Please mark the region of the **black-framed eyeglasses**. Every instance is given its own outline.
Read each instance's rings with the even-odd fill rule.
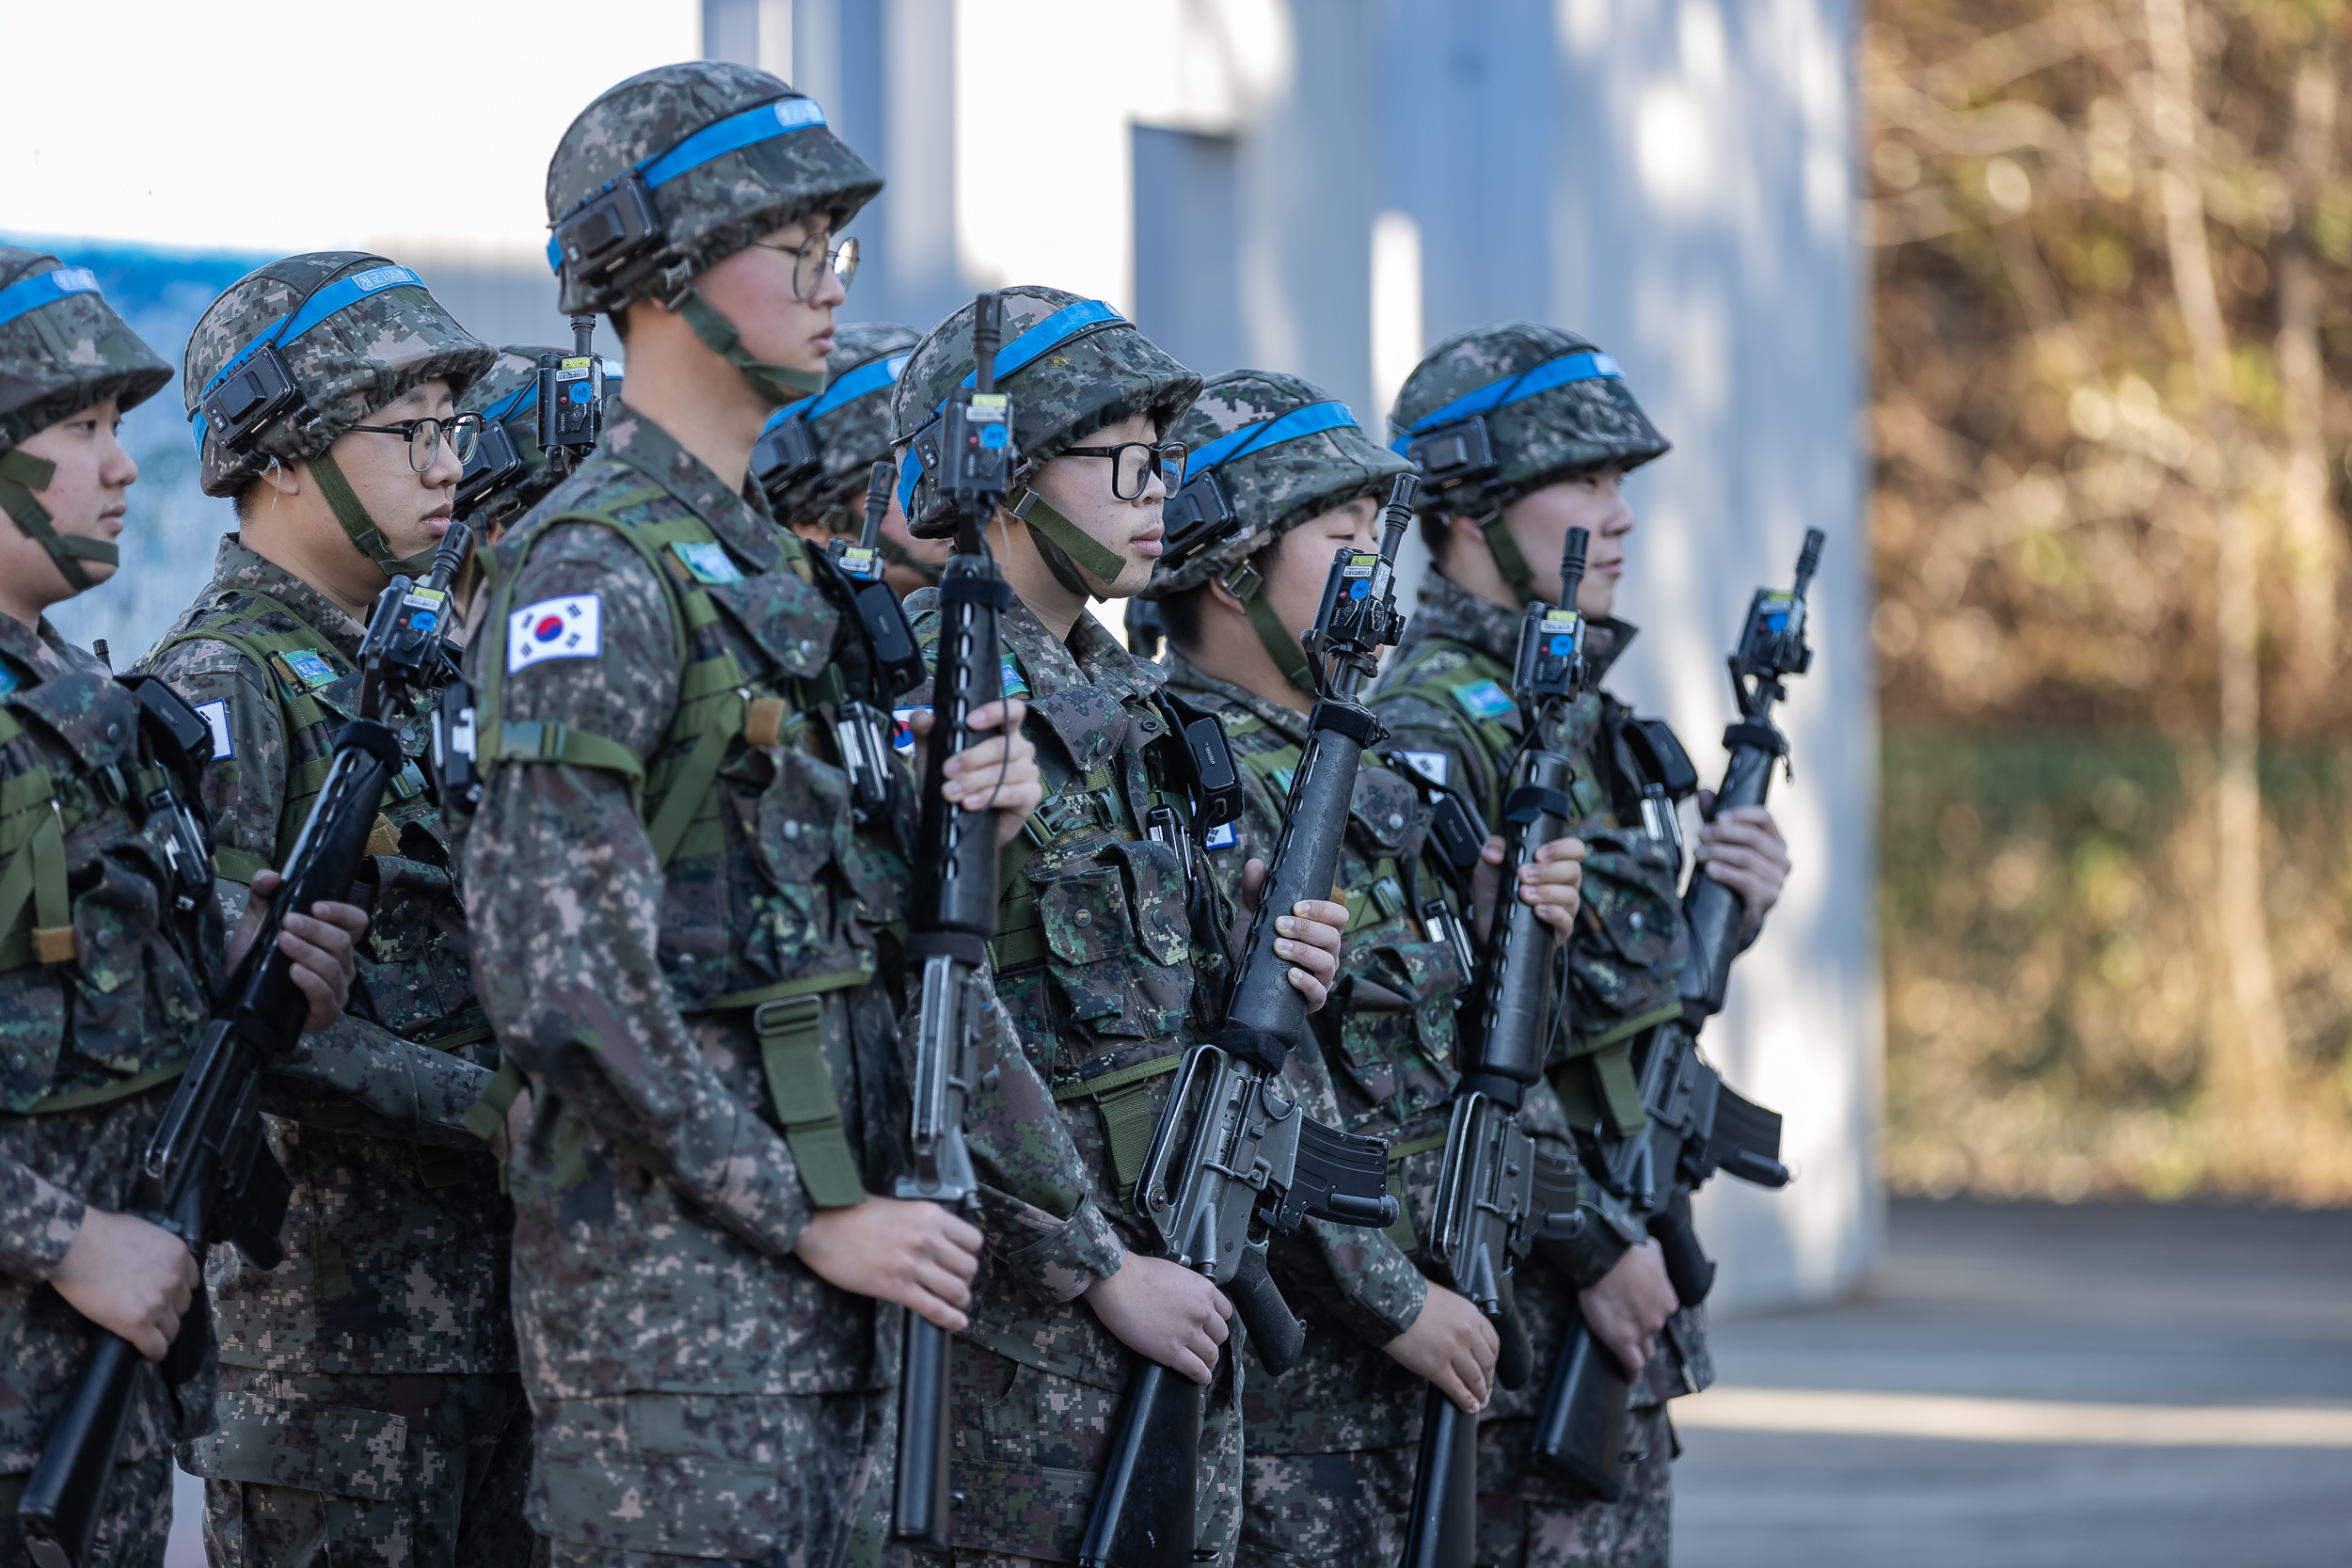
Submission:
[[[1104,457],[1112,461],[1112,487],[1115,498],[1127,501],[1141,498],[1155,468],[1170,496],[1176,493],[1183,485],[1188,451],[1181,442],[1170,441],[1157,443],[1127,442],[1106,447],[1075,447],[1065,449],[1061,456]]]
[[[461,467],[470,460],[480,440],[485,420],[479,412],[467,412],[446,418],[427,417],[381,427],[362,426],[348,427],[354,432],[400,436],[406,444],[408,460],[413,470],[421,474],[432,468],[441,440],[446,438]]]
[[[830,269],[847,292],[853,280],[859,262],[859,243],[853,235],[829,246],[830,234],[816,234],[797,247],[753,242],[754,247],[772,250],[794,258],[792,284],[796,299],[811,300],[821,284],[824,272]]]

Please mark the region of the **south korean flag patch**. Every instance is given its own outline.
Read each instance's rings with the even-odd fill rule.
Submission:
[[[509,674],[552,659],[598,657],[601,650],[601,594],[592,593],[540,601],[511,612],[508,623],[506,669]]]

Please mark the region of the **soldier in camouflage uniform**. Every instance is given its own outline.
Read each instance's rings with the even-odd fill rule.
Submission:
[[[1375,706],[1419,768],[1470,796],[1492,824],[1501,821],[1508,756],[1523,731],[1509,691],[1523,605],[1556,601],[1566,529],[1585,526],[1593,537],[1578,607],[1589,620],[1590,684],[1568,720],[1562,750],[1573,759],[1585,920],[1569,952],[1566,1044],[1549,1075],[1573,1127],[1629,1130],[1643,1119],[1629,1058],[1635,1037],[1677,1012],[1677,983],[1688,948],[1679,911],[1680,846],[1645,829],[1639,808],[1643,776],[1622,736],[1629,711],[1597,689],[1635,629],[1609,617],[1633,517],[1619,493],[1622,474],[1667,451],[1608,356],[1574,336],[1534,324],[1508,324],[1465,333],[1437,347],[1406,380],[1391,418],[1400,451],[1425,436],[1434,453],[1419,504],[1434,563],[1404,642],[1375,689]],[[1565,1272],[1540,1253],[1518,1290],[1539,1371],[1528,1389],[1497,1399],[1481,1425],[1482,1559],[1515,1568],[1646,1568],[1668,1560],[1672,1434],[1664,1402],[1712,1381],[1700,1307],[1678,1308],[1654,1243],[1645,1239],[1618,1257],[1572,1260]],[[1572,1306],[1635,1376],[1626,1495],[1614,1506],[1592,1503],[1527,1466],[1533,1418],[1568,1330]],[[1757,807],[1708,822],[1698,842],[1702,865],[1742,895],[1752,934],[1777,895],[1788,864],[1769,814]],[[1452,462],[1475,449],[1444,440],[1470,420],[1482,420],[1491,466]]]
[[[1276,1246],[1272,1263],[1286,1298],[1308,1314],[1307,1347],[1297,1365],[1275,1381],[1250,1357],[1245,1380],[1246,1497],[1241,1558],[1246,1562],[1394,1561],[1403,1550],[1426,1386],[1433,1381],[1466,1411],[1486,1402],[1498,1349],[1496,1333],[1466,1298],[1424,1276],[1426,1234],[1454,1096],[1454,1008],[1469,978],[1453,931],[1471,929],[1473,888],[1458,886],[1427,840],[1427,807],[1408,780],[1366,755],[1337,873],[1349,912],[1339,986],[1289,1066],[1304,1104],[1327,1123],[1387,1141],[1401,1220],[1386,1233],[1317,1222]],[[1159,602],[1169,648],[1168,691],[1222,721],[1246,780],[1243,817],[1209,841],[1209,864],[1229,886],[1247,858],[1272,854],[1290,783],[1307,739],[1311,681],[1298,640],[1311,626],[1336,550],[1377,548],[1377,516],[1391,481],[1409,466],[1363,434],[1345,406],[1298,377],[1242,370],[1211,379],[1175,433],[1189,450],[1185,495],[1202,519],[1173,538],[1147,594]],[[1573,933],[1580,863],[1565,852],[1526,869],[1520,896],[1566,935]],[[1525,1117],[1566,1135],[1557,1106],[1539,1088]]]
[[[211,1279],[223,1360],[221,1431],[185,1449],[183,1463],[206,1479],[208,1553],[220,1568],[262,1568],[326,1548],[401,1564],[524,1563],[533,1542],[517,1521],[530,1454],[529,1413],[516,1372],[507,1282],[512,1217],[493,1154],[465,1119],[490,1082],[497,1049],[473,989],[449,829],[425,772],[427,692],[402,729],[407,761],[387,792],[354,894],[373,916],[352,1017],[275,1069],[264,1098],[271,1143],[294,1180],[285,1262],[264,1273],[217,1251]],[[336,252],[291,257],[255,270],[208,308],[188,343],[183,379],[208,495],[233,499],[242,530],[220,539],[213,579],[143,661],[209,721],[215,740],[204,793],[217,833],[218,897],[232,908],[255,871],[292,847],[325,780],[337,729],[358,710],[358,655],[371,601],[396,570],[420,577],[449,521],[468,426],[454,422],[454,399],[492,360],[407,270],[375,255]],[[290,371],[297,400],[277,416],[230,422],[206,395],[269,353]]]
[[[872,463],[892,456],[892,392],[920,333],[898,324],[860,323],[837,326],[834,347],[827,356],[827,388],[823,394],[800,400],[772,415],[763,442],[772,441],[783,421],[799,420],[816,458],[813,467],[803,461],[762,474],[760,451],[755,451],[754,468],[778,518],[819,548],[834,536],[858,537],[864,527],[866,492]],[[880,546],[886,562],[885,579],[901,598],[924,586],[936,584],[953,541],[944,539],[917,540],[907,532],[905,515],[894,491],[882,525]]]
[[[610,407],[600,449],[494,547],[469,651],[485,787],[466,841],[483,997],[532,1094],[515,1158],[516,1328],[538,1427],[529,1515],[564,1563],[626,1568],[708,1559],[819,1568],[875,1560],[890,1497],[902,1307],[959,1329],[982,1231],[935,1205],[877,1197],[904,1166],[908,1101],[898,1026],[913,779],[900,774],[894,805],[859,821],[833,736],[840,705],[866,692],[863,636],[818,584],[810,554],[746,481],[751,449],[772,408],[819,388],[843,280],[826,262],[831,233],[879,189],[880,178],[825,128],[819,106],[770,74],[720,61],[652,70],[609,89],[573,122],[549,165],[548,208],[559,224],[607,184],[644,193],[657,230],[618,274],[564,263],[562,308],[610,311],[629,351],[629,392]],[[966,1122],[988,1227],[1050,1289],[1079,1290],[1114,1245],[1043,1090],[993,1008]],[[1032,749],[1001,734],[949,760],[951,796],[969,811],[1002,807],[1001,838],[1041,800]]]
[[[103,300],[92,274],[28,250],[0,245],[0,505],[11,522],[0,531],[0,1566],[27,1560],[14,1515],[31,1469],[103,1327],[156,1361],[178,1335],[202,1281],[197,1259],[178,1236],[121,1211],[134,1197],[140,1156],[205,1026],[225,959],[199,816],[184,818],[174,801],[200,805],[193,784],[141,721],[139,704],[92,657],[64,642],[42,611],[114,575],[125,493],[138,470],[115,436],[119,414],[160,390],[172,373]],[[197,1375],[174,1387],[142,1370],[133,1391],[89,1568],[151,1568],[161,1561],[170,1525],[172,1445],[212,1424],[216,1369],[208,1347]],[[358,910],[322,905],[348,928],[292,916],[289,942],[316,1025],[332,1021],[348,986]]]
[[[1017,600],[1003,617],[1005,686],[1025,695],[1049,796],[1007,857],[993,961],[999,992],[1094,1177],[1096,1204],[1115,1219],[1127,1255],[1079,1300],[1039,1289],[1017,1258],[985,1255],[970,1326],[954,1360],[953,1542],[958,1560],[1074,1560],[1136,1355],[1149,1356],[1210,1387],[1202,1443],[1197,1556],[1223,1560],[1234,1546],[1239,1499],[1238,1362],[1220,1354],[1232,1305],[1198,1275],[1142,1250],[1149,1234],[1129,1207],[1133,1180],[1184,1050],[1214,1027],[1232,913],[1199,863],[1184,775],[1159,669],[1131,657],[1087,609],[1089,596],[1122,597],[1144,586],[1160,549],[1163,475],[1147,450],[1182,414],[1200,384],[1106,306],[1057,290],[1025,285],[1002,292],[1004,341],[994,370],[1013,409],[1017,487],[987,533]],[[974,370],[969,306],[927,337],[899,379],[897,436],[910,451],[899,491],[918,538],[953,526],[950,503],[923,475],[939,459],[933,417],[946,394]],[[1334,970],[1343,908],[1309,900],[1281,919],[1282,953],[1311,1006],[1320,1005]],[[934,594],[909,599],[918,637],[930,647],[939,626]],[[1170,814],[1160,832],[1147,832],[1155,807]]]
[[[485,423],[484,451],[488,446],[487,425],[495,424],[504,432],[518,467],[513,476],[469,499],[469,478],[460,480],[456,512],[458,522],[473,522],[492,543],[564,477],[539,445],[537,394],[540,355],[570,351],[532,345],[501,346],[489,370],[468,386],[455,404],[460,414],[479,414]],[[615,371],[604,376],[608,407],[621,393],[623,377]]]

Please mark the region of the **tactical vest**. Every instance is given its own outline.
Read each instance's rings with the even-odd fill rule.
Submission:
[[[220,927],[210,892],[209,836],[193,771],[176,775],[131,689],[95,672],[73,671],[13,689],[0,700],[0,747],[29,747],[40,762],[0,781],[0,1012],[13,1023],[0,1048],[0,1109],[21,1116],[108,1104],[167,1083],[183,1070],[210,1014],[210,989],[221,979]]]
[[[447,983],[469,980],[469,958],[436,914],[435,905],[457,899],[440,806],[417,761],[425,740],[421,705],[399,725],[405,761],[386,785],[361,875],[378,887],[361,953],[370,962],[365,1006],[372,1021],[401,1037],[441,1050],[454,1050],[490,1038],[492,1030],[469,986]],[[151,668],[174,645],[203,641],[224,642],[262,672],[276,704],[289,760],[272,861],[227,846],[215,848],[214,863],[224,877],[248,884],[259,871],[285,863],[331,768],[335,736],[357,713],[361,673],[331,641],[283,602],[261,590],[239,586],[218,591],[147,657]],[[274,614],[294,629],[275,631],[253,624]]]
[[[1209,1028],[1224,974],[1223,904],[1196,863],[1200,850],[1190,795],[1178,784],[1162,748],[1180,745],[1169,715],[1158,702],[1128,703],[1128,740],[1090,771],[1076,768],[1074,737],[1061,736],[1056,694],[1028,698],[1031,715],[1064,743],[1038,746],[1047,797],[1000,855],[998,934],[990,948],[999,994],[1015,1015],[1054,1020],[1052,1038],[1030,1040],[1031,1050],[1051,1049],[1052,1060],[1038,1063],[1057,1101],[1093,1101],[1101,1117],[1117,1192],[1123,1202],[1140,1171],[1155,1120],[1152,1083],[1176,1069],[1194,1038]],[[1157,810],[1174,831],[1156,837],[1144,830]]]
[[[815,752],[824,705],[847,697],[832,647],[840,618],[818,590],[802,541],[779,529],[782,570],[742,575],[709,525],[691,512],[661,519],[643,516],[644,504],[669,497],[661,487],[646,484],[553,511],[501,541],[487,560],[491,607],[481,636],[503,637],[528,552],[559,523],[587,523],[612,531],[642,557],[664,589],[671,613],[679,702],[660,742],[645,758],[608,737],[558,723],[504,719],[505,659],[498,653],[480,660],[476,717],[480,766],[561,762],[621,777],[670,886],[697,895],[667,897],[657,956],[680,1012],[751,1011],[776,1118],[812,1200],[822,1208],[853,1205],[866,1197],[864,1179],[848,1147],[839,1102],[822,1056],[822,994],[863,986],[878,974],[878,951],[847,911],[853,899],[879,927],[898,913],[886,878],[859,878],[850,863],[848,777]],[[721,630],[723,617],[770,661],[747,672]],[[730,849],[727,818],[743,833],[742,853]]]
[[[1567,793],[1579,815],[1570,831],[1588,844],[1584,910],[1579,920],[1578,956],[1571,965],[1572,999],[1597,974],[1639,974],[1667,961],[1680,928],[1679,900],[1674,895],[1675,867],[1635,816],[1629,832],[1621,814],[1629,800],[1638,801],[1640,784],[1622,776],[1629,763],[1615,736],[1630,711],[1605,693],[1589,691],[1577,703],[1564,745],[1573,764]],[[1408,694],[1462,721],[1484,770],[1486,798],[1477,802],[1492,832],[1501,832],[1508,767],[1522,738],[1509,693],[1512,670],[1483,650],[1451,639],[1432,637],[1411,644],[1380,681],[1375,705]],[[1620,1135],[1646,1124],[1630,1054],[1636,1037],[1680,1012],[1673,982],[1679,966],[1642,989],[1646,1004],[1602,1020],[1580,1016],[1553,1057],[1550,1077],[1572,1127],[1594,1128],[1605,1117]],[[1595,906],[1605,899],[1613,905],[1609,918],[1600,917]]]
[[[1460,902],[1423,861],[1425,814],[1412,787],[1368,752],[1351,800],[1347,835],[1368,873],[1362,885],[1339,888],[1348,911],[1341,974],[1329,1005],[1309,1019],[1334,1079],[1343,1131],[1387,1139],[1391,1194],[1399,1198],[1398,1219],[1388,1232],[1403,1251],[1414,1251],[1419,1239],[1401,1172],[1406,1160],[1444,1144],[1454,1089],[1454,1012],[1470,983],[1451,940],[1431,937],[1420,918],[1426,900],[1442,899],[1453,918],[1462,918]],[[1252,746],[1248,738],[1272,727],[1239,705],[1218,708],[1241,766],[1260,781],[1279,806],[1286,802],[1303,750],[1297,745]]]

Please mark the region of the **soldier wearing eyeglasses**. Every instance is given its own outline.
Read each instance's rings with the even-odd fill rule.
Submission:
[[[532,1446],[508,1306],[512,1216],[492,1149],[464,1121],[492,1079],[498,1053],[474,989],[450,833],[423,765],[422,704],[403,736],[410,760],[386,792],[352,898],[373,916],[346,1020],[280,1065],[264,1098],[272,1145],[296,1181],[281,1267],[257,1272],[216,1248],[210,1275],[223,1362],[219,1433],[183,1447],[182,1463],[207,1480],[206,1543],[213,1562],[248,1568],[320,1556],[381,1565],[523,1562],[533,1549],[520,1509]],[[258,867],[276,863],[302,829],[358,691],[357,657],[371,603],[396,573],[421,577],[451,518],[458,474],[481,425],[454,403],[495,357],[442,309],[416,275],[381,256],[338,252],[294,256],[255,270],[207,309],[187,347],[182,379],[207,495],[233,499],[238,528],[220,538],[213,578],[145,661],[211,723],[215,755],[204,775],[224,908],[234,910]]]

